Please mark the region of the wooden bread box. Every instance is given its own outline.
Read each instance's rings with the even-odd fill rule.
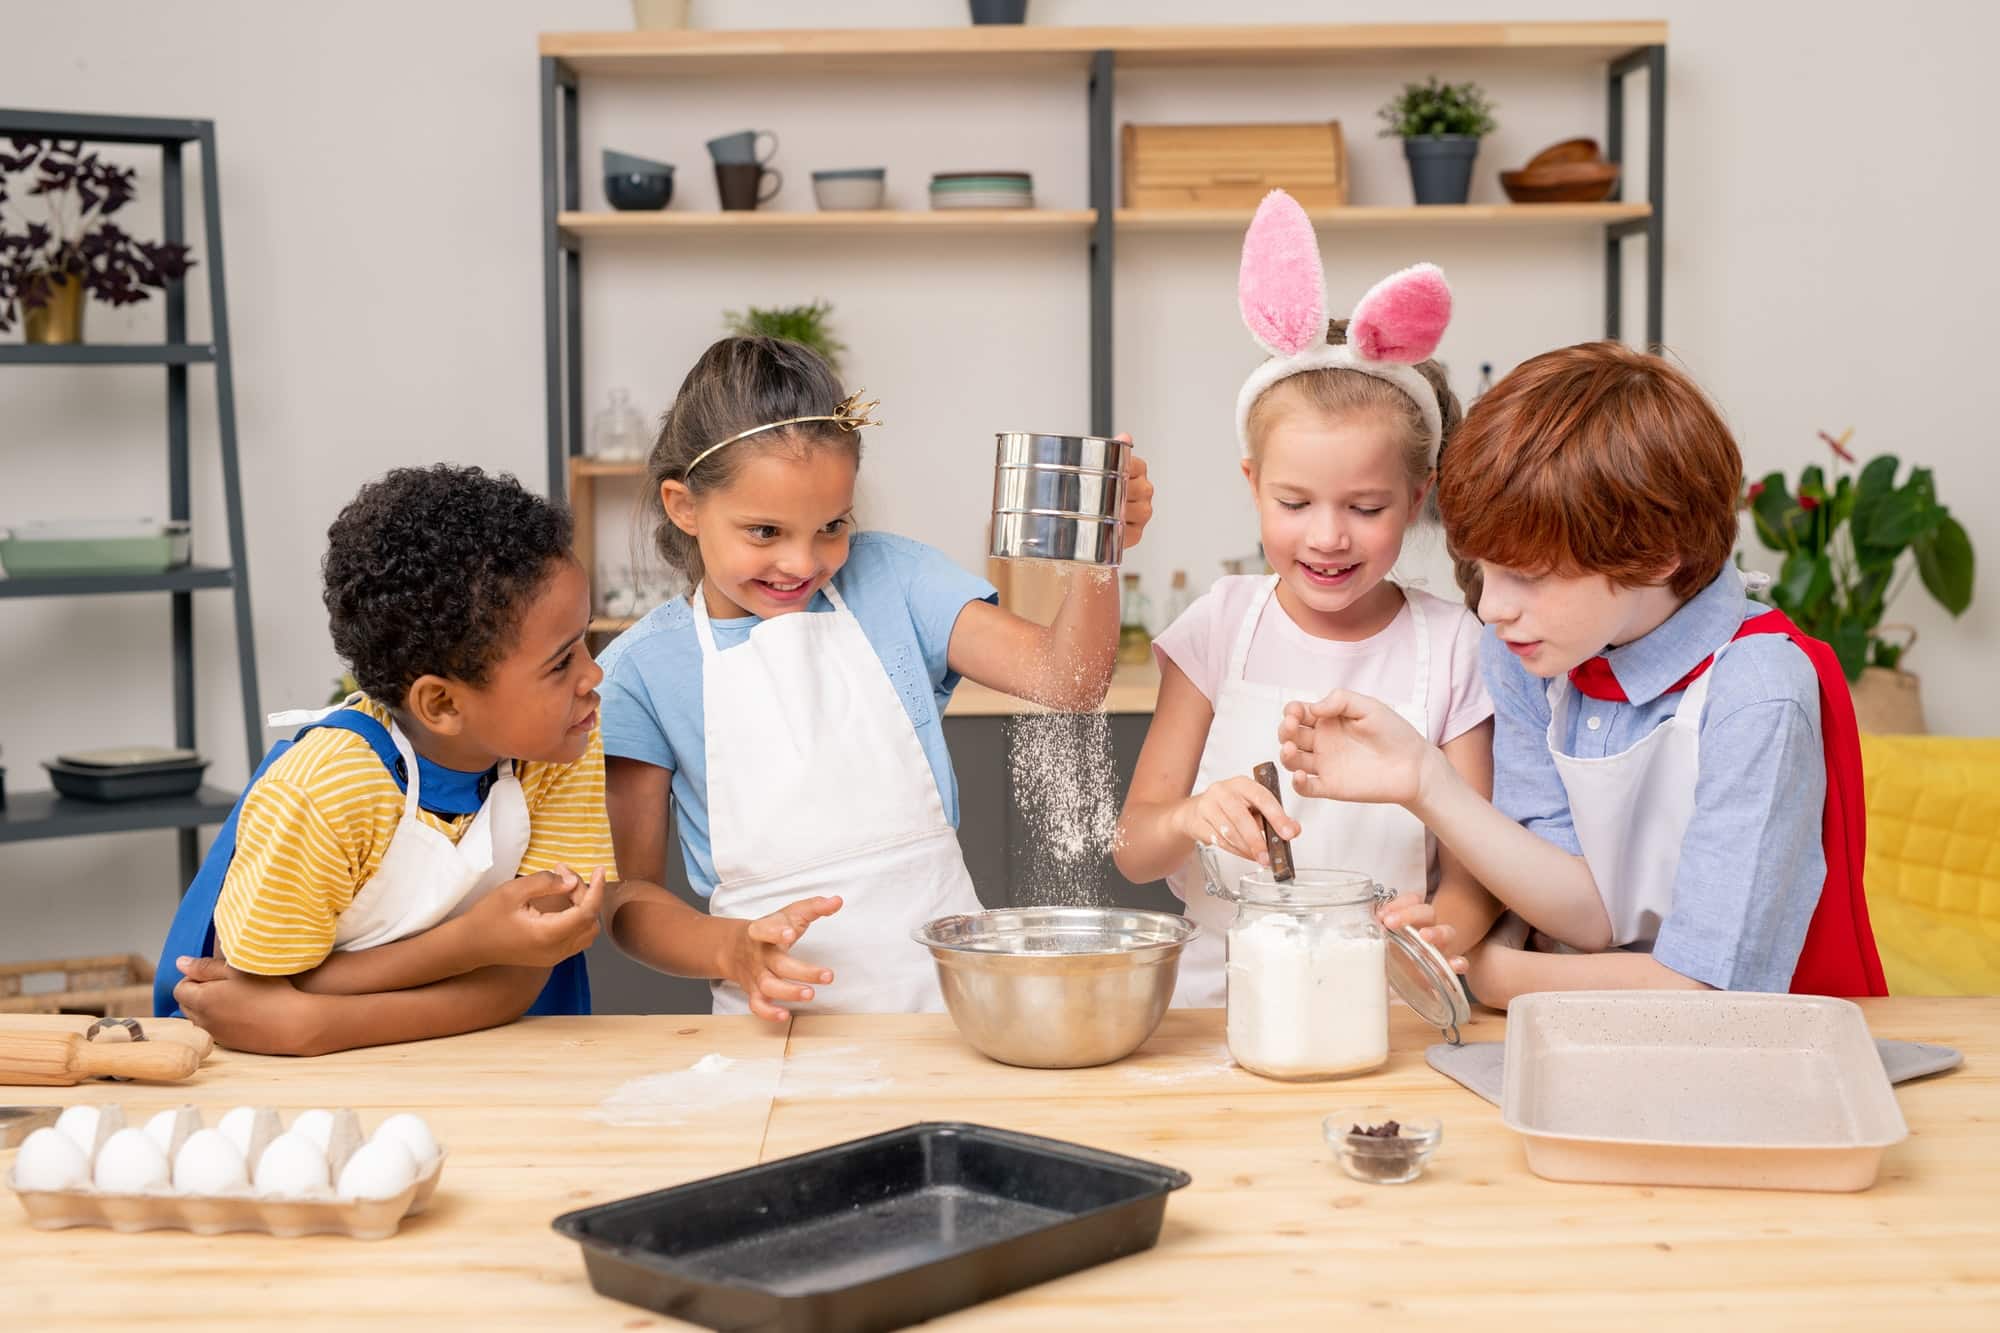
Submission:
[[[1122,206],[1128,208],[1254,208],[1271,189],[1284,188],[1305,208],[1340,207],[1347,203],[1348,176],[1343,137],[1339,121],[1304,123],[1188,125],[1124,125],[1122,133]]]

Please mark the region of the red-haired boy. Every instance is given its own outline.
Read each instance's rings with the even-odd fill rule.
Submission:
[[[1516,994],[1559,989],[1698,987],[1854,995],[1886,993],[1862,894],[1863,813],[1858,738],[1844,676],[1830,649],[1751,598],[1733,561],[1742,458],[1718,411],[1684,373],[1660,358],[1605,341],[1553,351],[1524,363],[1475,404],[1441,462],[1438,497],[1453,554],[1481,570],[1482,672],[1496,709],[1492,803],[1469,788],[1388,706],[1344,691],[1288,710],[1283,755],[1301,792],[1335,799],[1400,802],[1420,817],[1492,893],[1440,898],[1431,910],[1469,952],[1468,986],[1482,1002],[1504,1008]],[[1491,929],[1503,906],[1567,952],[1526,949],[1525,930]]]

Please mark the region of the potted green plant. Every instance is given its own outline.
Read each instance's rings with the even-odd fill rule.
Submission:
[[[727,331],[737,335],[761,335],[800,343],[817,353],[837,372],[846,346],[833,336],[829,322],[833,307],[826,301],[817,301],[807,305],[771,308],[750,307],[741,312],[731,311],[725,315]]]
[[[110,219],[134,198],[135,170],[110,164],[80,141],[15,138],[0,147],[0,332],[8,332],[20,317],[28,343],[81,342],[84,300],[87,294],[117,306],[146,301],[150,292],[182,277],[192,263],[186,245],[148,242],[132,236]],[[43,218],[26,217],[23,199],[39,201]]]
[[[1378,112],[1384,124],[1381,137],[1401,137],[1409,166],[1417,205],[1465,204],[1480,139],[1497,128],[1492,113],[1494,105],[1476,83],[1444,84],[1433,74],[1424,84],[1405,84],[1401,93],[1385,102]]]
[[[1883,616],[1913,575],[1954,618],[1969,607],[1974,590],[1975,556],[1965,529],[1937,499],[1933,472],[1918,466],[1898,485],[1899,460],[1894,455],[1878,455],[1860,466],[1848,446],[1851,430],[1837,438],[1822,430],[1820,438],[1834,454],[1833,479],[1818,464],[1804,467],[1795,491],[1780,471],[1748,486],[1744,499],[1761,544],[1784,557],[1779,573],[1764,596],[1806,632],[1831,644],[1848,676],[1864,731],[1921,731],[1923,726],[1917,678],[1901,666],[1915,635],[1911,627],[1882,624]]]

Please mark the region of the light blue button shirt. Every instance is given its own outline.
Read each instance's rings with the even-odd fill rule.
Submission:
[[[1825,878],[1822,828],[1826,780],[1817,673],[1803,651],[1783,635],[1755,635],[1738,643],[1716,664],[1701,725],[1694,811],[1683,840],[1672,905],[1652,949],[1653,958],[1677,972],[1720,989],[1787,991]],[[1597,758],[1625,752],[1672,715],[1681,697],[1668,688],[1729,640],[1744,620],[1769,609],[1749,599],[1737,568],[1730,565],[1652,633],[1605,654],[1629,703],[1580,698],[1570,710],[1568,736],[1557,738],[1566,756]],[[1489,629],[1482,642],[1482,671],[1495,707],[1494,804],[1523,826],[1572,854],[1580,854],[1565,789],[1547,747],[1550,718],[1546,681],[1529,673]]]
[[[992,584],[960,568],[941,552],[915,540],[866,531],[852,538],[849,557],[833,580],[889,676],[932,769],[946,817],[955,828],[959,821],[958,792],[940,718],[960,677],[948,667],[948,646],[956,620],[969,602],[998,600]],[[601,688],[601,729],[606,756],[639,760],[671,771],[677,830],[691,886],[706,898],[716,884],[708,827],[702,656],[689,603],[683,597],[659,607],[609,645],[598,661],[606,676]],[[746,641],[759,621],[755,616],[710,621],[718,650],[726,662],[729,649]],[[830,613],[832,608],[822,591],[802,614]]]

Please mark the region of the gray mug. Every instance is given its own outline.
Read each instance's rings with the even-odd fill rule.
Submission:
[[[778,139],[774,132],[766,130],[745,130],[708,140],[707,147],[716,165],[747,164],[766,165],[773,159],[778,147]],[[758,139],[768,137],[770,144],[769,150],[760,156],[757,151]]]

